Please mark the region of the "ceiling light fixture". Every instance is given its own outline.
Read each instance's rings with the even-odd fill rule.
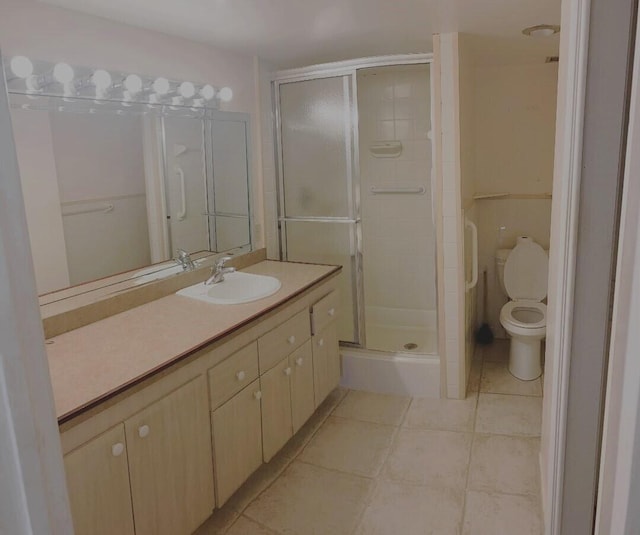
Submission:
[[[527,36],[537,38],[543,37],[547,37],[551,36],[560,32],[560,26],[556,25],[543,24],[539,25],[528,27],[522,30],[522,33]]]
[[[9,93],[28,95],[31,99],[40,95],[89,99],[97,103],[103,100],[118,102],[127,107],[136,104],[146,104],[152,107],[165,105],[201,108],[218,108],[220,102],[229,102],[233,97],[233,91],[228,87],[219,88],[207,83],[203,84],[169,79],[164,77],[151,77],[88,67],[77,67],[61,62],[33,61],[25,56],[15,56],[4,61]]]

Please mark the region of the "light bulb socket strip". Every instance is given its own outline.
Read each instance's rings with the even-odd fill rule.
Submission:
[[[233,94],[231,89],[227,87],[218,88],[206,83],[200,84],[189,81],[172,80],[161,76],[151,77],[96,68],[78,67],[61,62],[60,63],[32,60],[24,56],[15,56],[11,58],[3,58],[9,93],[33,97],[42,96],[86,99],[97,101],[121,102],[124,106],[129,106],[133,103],[154,106],[161,105],[180,106],[188,108],[208,108],[217,109],[220,102],[228,102]]]

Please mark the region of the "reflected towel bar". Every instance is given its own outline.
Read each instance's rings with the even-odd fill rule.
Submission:
[[[411,188],[382,188],[370,187],[370,193],[375,195],[378,194],[423,194],[427,191],[425,187]]]
[[[72,211],[63,211],[61,216],[68,216],[84,214],[92,213],[97,212],[108,213],[114,210],[114,204],[105,204],[104,206],[84,209]]]

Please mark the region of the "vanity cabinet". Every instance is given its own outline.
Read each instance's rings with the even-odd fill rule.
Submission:
[[[210,433],[206,379],[199,376],[112,429],[67,454],[64,458],[71,505],[76,535],[122,534],[151,535],[171,535],[192,533],[211,513],[214,503]]]
[[[262,463],[261,401],[262,394],[259,381],[257,379],[213,412],[211,417],[212,421],[213,452],[216,487],[216,502],[218,507],[222,506],[227,500]]]
[[[134,535],[134,526],[129,481],[129,471],[126,448],[124,425],[120,424],[97,437],[68,454],[64,458],[65,469],[71,509],[76,535],[111,535],[117,533],[123,535]]]
[[[312,340],[314,371],[315,406],[317,407],[339,383],[341,375],[341,371],[336,319],[338,298],[337,292],[333,291],[312,306],[311,311]]]
[[[61,435],[74,524],[77,535],[190,535],[211,515],[215,507],[221,507],[263,462],[268,462],[304,424],[339,381],[340,368],[335,318],[337,301],[334,281],[313,288],[308,294],[251,324],[233,335],[198,349],[188,356],[185,363],[151,381],[67,428]]]
[[[211,437],[206,379],[201,375],[125,421],[125,430],[128,449],[130,479],[136,535],[173,535],[193,532],[210,514],[215,505],[212,472]]]

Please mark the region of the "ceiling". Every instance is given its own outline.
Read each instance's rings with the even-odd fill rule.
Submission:
[[[46,3],[201,42],[244,54],[257,55],[280,68],[299,67],[318,63],[378,55],[432,51],[432,33],[456,32],[473,34],[479,59],[488,63],[523,62],[539,62],[558,51],[558,36],[537,39],[522,36],[521,29],[542,23],[560,24],[560,0],[179,0],[42,0]]]

